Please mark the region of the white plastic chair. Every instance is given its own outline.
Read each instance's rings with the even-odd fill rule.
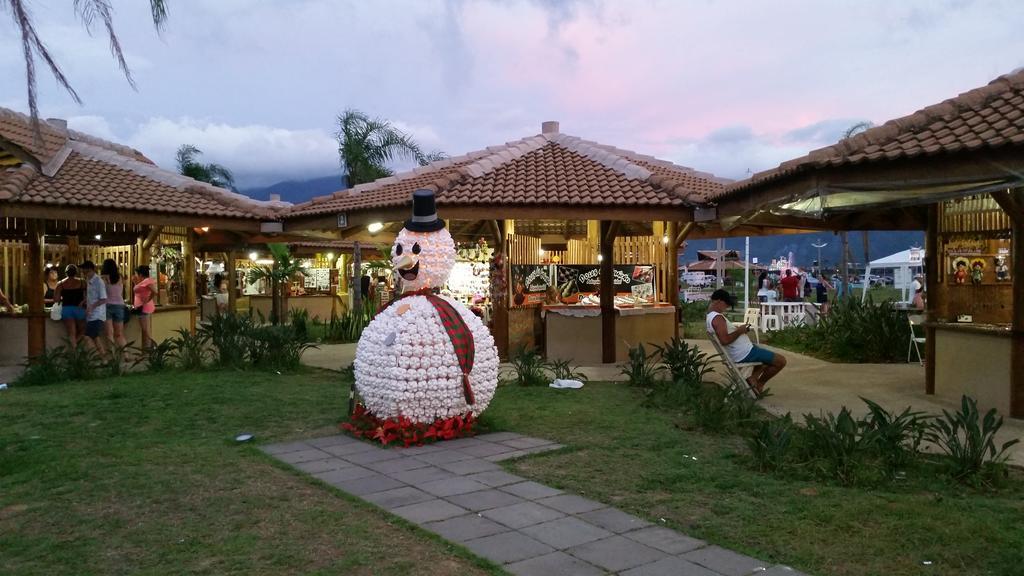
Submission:
[[[911,362],[912,353],[916,351],[919,364],[924,365],[923,359],[919,347],[926,344],[926,338],[917,336],[915,328],[923,323],[924,319],[923,315],[908,315],[908,321],[910,329],[910,338],[908,344],[908,352],[907,363]]]
[[[755,334],[755,340],[759,345],[760,319],[761,314],[759,308],[748,307],[745,311],[743,323],[750,325],[753,329]]]
[[[780,316],[773,314],[767,315],[762,315],[762,326],[765,331],[770,331],[782,329],[781,328]]]

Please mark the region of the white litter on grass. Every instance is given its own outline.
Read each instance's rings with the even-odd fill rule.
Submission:
[[[580,380],[559,379],[555,379],[548,387],[559,389],[577,389],[582,388],[584,384]]]
[[[9,386],[5,383],[1,383],[3,384],[0,384],[0,390],[6,390],[8,387]]]

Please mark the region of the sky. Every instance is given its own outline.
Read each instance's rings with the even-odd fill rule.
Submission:
[[[29,0],[38,30],[84,101],[80,107],[40,68],[40,108],[44,116],[68,119],[70,127],[135,147],[161,165],[173,169],[175,149],[184,142],[204,151],[203,158],[233,169],[240,189],[339,173],[335,118],[348,107],[385,118],[412,134],[425,147],[455,155],[539,133],[542,120],[559,120],[562,132],[648,154],[728,178],[739,179],[838,140],[847,128],[860,121],[881,123],[981,85],[1024,65],[1024,5],[1018,0],[686,0],[453,0],[359,1],[321,0],[170,0],[167,27],[157,34],[143,0],[113,0],[115,26],[139,90],[132,90],[116,66],[101,27],[87,32],[67,0]],[[27,111],[24,63],[10,14],[0,11],[0,106]]]

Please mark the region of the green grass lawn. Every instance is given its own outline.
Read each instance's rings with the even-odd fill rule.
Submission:
[[[1018,477],[999,493],[983,494],[942,481],[911,478],[899,489],[859,489],[806,481],[789,480],[755,472],[749,464],[743,442],[735,436],[714,436],[691,430],[685,417],[642,407],[640,393],[621,384],[592,383],[577,391],[503,386],[482,420],[486,426],[549,438],[568,445],[570,450],[514,462],[513,471],[553,486],[580,493],[698,537],[767,560],[791,565],[814,575],[887,575],[1007,575],[1024,573],[1024,490]]]
[[[467,575],[500,573],[463,552],[402,521],[275,462],[252,446],[233,443],[236,434],[250,431],[262,442],[331,434],[348,398],[337,373],[311,371],[293,375],[227,372],[145,374],[107,380],[0,391],[0,574],[240,574]]]

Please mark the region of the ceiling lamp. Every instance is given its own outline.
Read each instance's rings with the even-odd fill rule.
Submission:
[[[369,224],[367,228],[370,233],[374,234],[382,230],[384,227],[383,223],[378,222],[374,222]]]

